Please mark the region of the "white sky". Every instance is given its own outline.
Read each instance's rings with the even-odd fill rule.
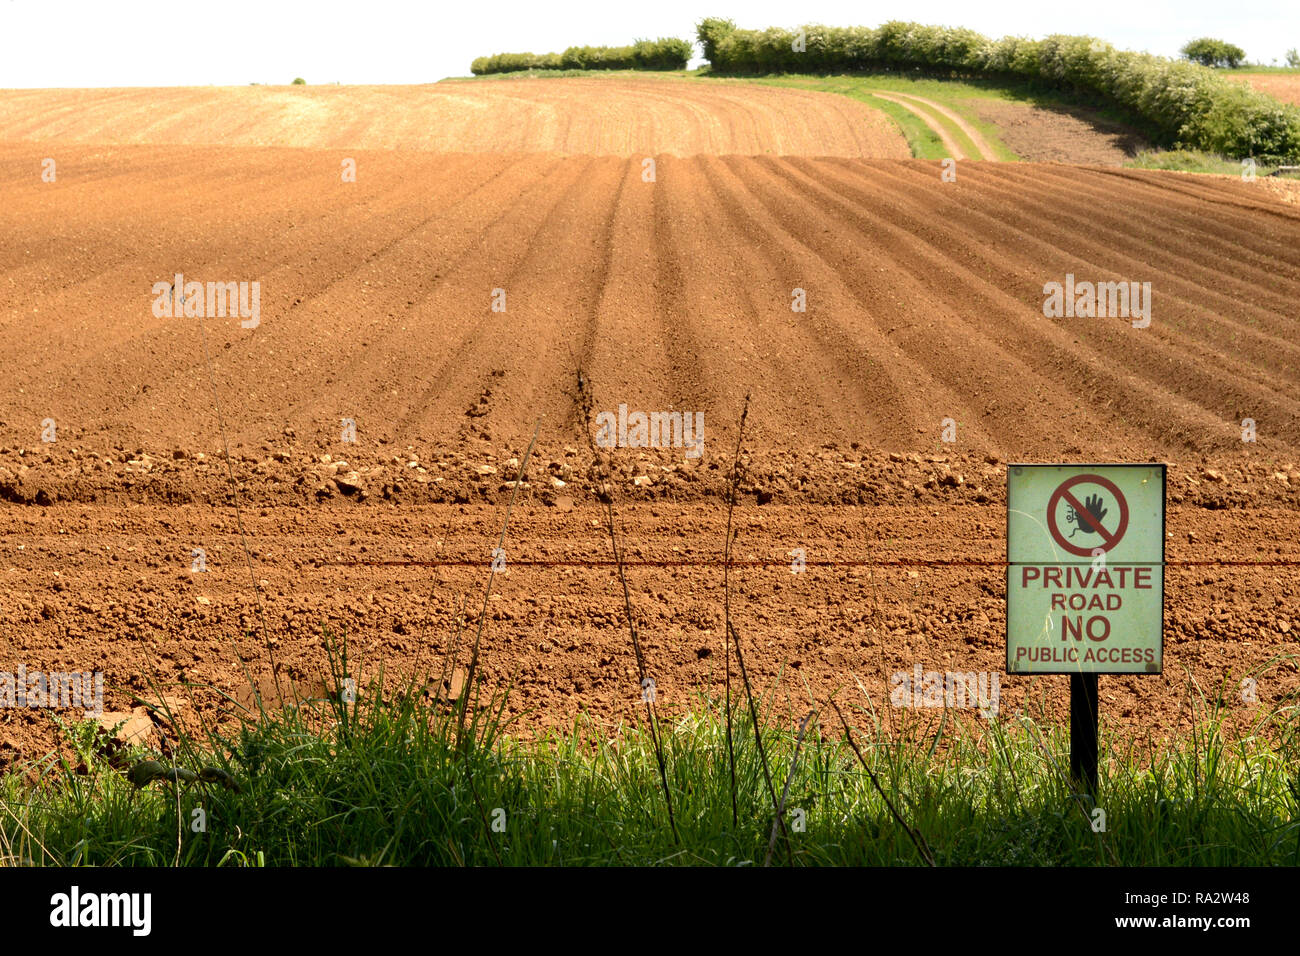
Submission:
[[[741,28],[790,27],[805,23],[876,26],[891,19],[967,27],[995,37],[1011,34],[1038,38],[1053,32],[1099,36],[1120,47],[1171,56],[1190,38],[1210,35],[1242,46],[1251,61],[1267,63],[1300,44],[1300,4],[1293,0],[1093,0],[1080,4],[1032,0],[935,0],[868,4],[843,0],[598,0],[494,0],[448,4],[406,0],[221,0],[0,0],[0,88],[287,83],[299,75],[311,83],[424,83],[467,74],[473,57],[500,52],[553,52],[571,45],[623,45],[641,37],[675,36],[694,41],[694,23],[706,16],[731,17]]]

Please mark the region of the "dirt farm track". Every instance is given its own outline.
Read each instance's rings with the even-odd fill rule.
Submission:
[[[294,90],[166,91],[152,123],[124,91],[0,91],[0,670],[104,670],[109,710],[129,713],[153,680],[200,712],[244,686],[237,651],[257,677],[268,672],[262,625],[286,674],[309,682],[323,667],[322,627],[346,636],[364,674],[419,672],[448,652],[460,612],[475,617],[518,461],[541,422],[490,603],[482,656],[491,682],[507,683],[523,730],[565,725],[582,711],[607,724],[637,719],[639,693],[583,406],[703,413],[703,454],[676,449],[616,448],[611,493],[648,665],[669,711],[721,686],[724,496],[746,394],[750,395],[731,602],[755,679],[793,713],[829,697],[887,708],[890,674],[907,669],[1002,670],[1005,620],[1005,464],[1015,461],[1164,461],[1170,465],[1164,675],[1102,678],[1103,719],[1161,734],[1190,721],[1188,681],[1242,720],[1300,690],[1300,207],[1238,180],[1054,164],[959,163],[957,183],[941,182],[939,163],[912,160],[883,116],[846,98],[759,88],[668,95],[669,82],[580,88],[556,80],[363,90],[387,111],[346,127],[321,93],[315,113],[288,110]],[[1085,280],[1150,282],[1152,322],[1043,316],[1044,283]],[[158,318],[154,283],[260,282],[257,327],[234,317]],[[47,713],[0,710],[0,765],[42,752],[53,738]],[[1004,678],[1002,709],[1059,707],[1065,678]],[[486,117],[442,139],[422,137],[411,110]],[[600,116],[593,96],[637,115],[632,131]],[[1254,675],[1260,703],[1242,702],[1236,684]],[[211,98],[249,103],[245,125]],[[525,138],[508,114],[540,118]],[[794,550],[805,549],[808,571],[791,574]],[[957,442],[940,441],[944,418],[957,423]],[[192,572],[194,548],[205,551],[208,573]],[[356,182],[341,181],[342,160],[355,160]],[[1255,421],[1256,441],[1242,442],[1242,419]],[[355,421],[356,443],[342,441],[342,420]]]

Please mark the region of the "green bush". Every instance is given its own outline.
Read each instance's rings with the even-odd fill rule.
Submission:
[[[1183,56],[1192,61],[1207,67],[1221,67],[1236,68],[1245,58],[1245,51],[1233,44],[1211,38],[1199,38],[1186,44],[1180,51]]]
[[[702,45],[704,58],[714,63],[717,54],[717,43],[736,31],[735,23],[729,19],[713,18],[706,18],[696,26],[697,37]]]
[[[539,57],[531,53],[505,53],[486,57],[477,58],[473,61],[471,69],[474,74],[479,75],[534,69],[553,68],[543,65],[550,56],[558,58],[559,54],[549,54]]]
[[[687,41],[676,38],[661,38],[656,40],[637,40],[633,45],[617,47],[572,46],[561,53],[535,55],[531,53],[505,54],[477,58],[472,62],[471,73],[478,75],[529,70],[683,70],[691,57],[692,45]]]
[[[293,80],[291,85],[306,85],[306,80],[300,77]]]
[[[634,68],[649,70],[675,70],[684,69],[692,54],[694,48],[690,42],[677,38],[660,38],[656,40],[636,40],[633,49]]]
[[[1004,76],[1043,82],[1055,88],[1109,100],[1145,119],[1162,145],[1218,152],[1235,158],[1253,156],[1262,162],[1285,162],[1300,159],[1300,111],[1195,63],[1120,50],[1101,40],[1084,36],[1053,35],[1039,41],[1009,36],[996,41],[969,30],[892,21],[877,28],[809,25],[796,29],[739,30],[730,19],[708,18],[697,24],[697,36],[714,71],[736,73],[855,71],[874,69],[918,69],[960,76]]]

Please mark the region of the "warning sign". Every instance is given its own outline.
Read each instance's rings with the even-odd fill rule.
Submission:
[[[1126,499],[1114,483],[1097,474],[1083,474],[1066,480],[1054,491],[1047,510],[1050,531],[1058,543],[1068,552],[1081,556],[1093,556],[1097,547],[1103,552],[1110,551],[1122,538],[1127,529],[1129,517]],[[1096,534],[1096,548],[1086,544],[1072,544],[1060,530],[1060,521],[1063,510],[1066,523],[1076,525],[1069,535],[1070,540],[1080,532],[1085,532],[1085,537]],[[1097,486],[1101,493],[1087,494],[1092,486]],[[1110,501],[1118,508],[1107,506],[1106,492],[1111,496]],[[1105,522],[1108,513],[1118,512],[1110,522]],[[1086,506],[1078,501],[1081,496],[1086,500]]]
[[[1165,465],[1105,465],[1010,465],[1008,472],[1008,593],[1007,673],[1021,674],[1088,673],[1161,673],[1162,663]]]

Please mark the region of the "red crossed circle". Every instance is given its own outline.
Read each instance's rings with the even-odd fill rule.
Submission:
[[[1077,556],[1091,557],[1094,549],[1070,543],[1062,533],[1057,522],[1058,506],[1063,499],[1074,511],[1080,526],[1084,524],[1100,535],[1104,543],[1098,546],[1104,552],[1111,550],[1119,543],[1127,529],[1129,518],[1129,511],[1125,497],[1114,483],[1099,475],[1086,474],[1073,477],[1062,483],[1052,494],[1047,507],[1048,526],[1052,536],[1065,550]],[[1107,531],[1098,520],[1093,517],[1069,490],[1077,485],[1090,482],[1099,485],[1113,495],[1119,509],[1119,522],[1114,532]]]

